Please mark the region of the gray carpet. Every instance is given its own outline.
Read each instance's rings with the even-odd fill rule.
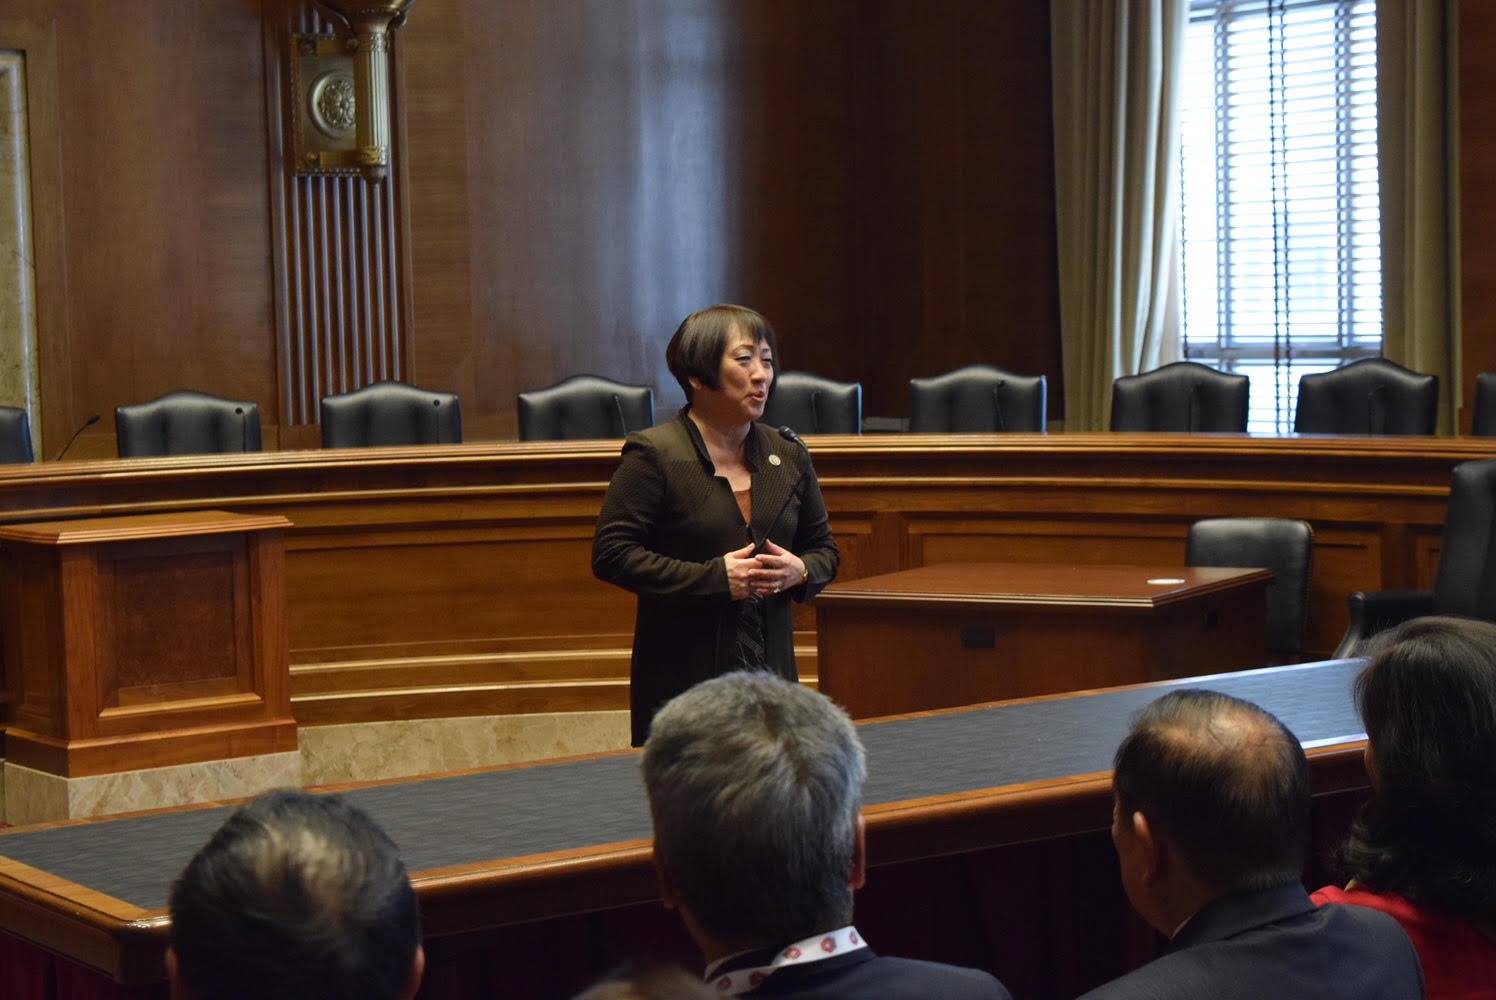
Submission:
[[[624,756],[393,784],[346,793],[391,833],[412,872],[647,837],[651,831],[635,754]],[[1152,689],[1118,692],[861,726],[870,769],[865,801],[876,804],[1108,770],[1131,715],[1162,692]],[[147,909],[164,908],[172,879],[229,813],[225,807],[28,832],[0,833],[0,854]],[[1360,661],[1340,661],[1271,672],[1257,671],[1225,676],[1205,683],[1183,681],[1174,686],[1197,684],[1254,701],[1275,714],[1305,743],[1336,742],[1362,735],[1349,690]]]

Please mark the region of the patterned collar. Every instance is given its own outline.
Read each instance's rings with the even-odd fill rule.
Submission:
[[[803,966],[866,949],[867,943],[852,925],[811,936],[772,952],[760,950],[735,954],[711,964],[706,971],[705,981],[720,997],[735,997],[756,989],[767,979],[779,970],[793,966]]]

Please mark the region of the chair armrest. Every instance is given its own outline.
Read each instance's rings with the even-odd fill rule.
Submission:
[[[1357,651],[1362,644],[1378,633],[1417,617],[1437,613],[1434,591],[1417,590],[1383,590],[1352,593],[1349,598],[1350,624],[1334,655],[1338,658],[1358,655]]]

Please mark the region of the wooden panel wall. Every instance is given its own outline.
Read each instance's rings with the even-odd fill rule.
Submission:
[[[280,514],[288,519],[286,570],[294,715],[303,724],[624,707],[634,600],[628,593],[595,580],[590,571],[591,534],[606,484],[617,462],[616,442],[488,444],[49,465],[0,469],[0,522],[197,509]],[[809,442],[840,547],[842,580],[928,564],[974,560],[1181,565],[1189,524],[1209,515],[1307,518],[1317,532],[1306,653],[1322,657],[1335,647],[1348,622],[1346,595],[1355,590],[1415,587],[1430,582],[1454,464],[1490,454],[1480,439],[1253,439],[1242,436],[1068,434],[824,437]],[[801,606],[796,622],[801,670],[815,674],[814,609]]]
[[[663,345],[687,311],[718,300],[744,301],[766,312],[781,332],[783,364],[865,382],[867,413],[903,414],[906,379],[979,359],[1059,377],[1046,7],[1040,4],[854,2],[638,0],[600,5],[568,0],[431,0],[413,17],[402,38],[408,117],[416,324],[412,363],[419,380],[462,393],[467,423],[476,436],[512,436],[514,395],[585,370],[656,386],[664,410],[681,400],[663,362]]]
[[[147,4],[59,4],[52,0],[7,0],[0,14],[0,47],[24,49],[30,78],[42,89],[28,96],[31,108],[51,106],[62,113],[42,117],[33,158],[33,187],[44,204],[37,210],[39,335],[42,341],[44,453],[50,456],[88,415],[102,414],[99,432],[112,427],[112,408],[188,385],[257,402],[266,413],[275,413],[274,345],[271,336],[271,238],[266,198],[265,102],[258,3],[157,0]],[[100,435],[78,451],[112,453],[112,436]]]
[[[410,330],[408,280],[402,211],[403,175],[396,169],[386,181],[372,182],[360,177],[294,177],[285,168],[285,150],[292,142],[282,110],[290,34],[331,33],[335,23],[306,0],[266,0],[264,43],[269,157],[267,163],[276,247],[273,277],[276,293],[276,345],[279,362],[279,424],[297,431],[283,434],[283,446],[315,446],[319,439],[307,426],[319,421],[319,399],[380,380],[405,378],[405,338]],[[398,145],[393,155],[400,164]]]
[[[857,366],[869,414],[906,415],[908,380],[979,362],[993,363],[1019,373],[1048,375],[1051,416],[1062,416],[1063,389],[1060,348],[1048,3],[875,0],[858,6],[854,147],[857,266],[853,318],[869,350]],[[828,341],[826,364],[836,352],[857,357],[854,341]]]
[[[1047,5],[1026,0],[755,0],[743,4],[702,0],[423,0],[395,42],[398,168],[392,183],[290,180],[283,168],[284,33],[324,27],[310,0],[162,0],[136,5],[7,0],[0,15],[0,46],[28,51],[46,455],[92,413],[104,418],[73,456],[111,453],[111,409],[186,385],[258,402],[272,447],[314,444],[316,398],[384,376],[401,377],[462,392],[470,438],[513,436],[515,392],[587,369],[658,386],[663,410],[680,398],[661,361],[664,341],[687,310],[724,297],[757,304],[782,328],[786,364],[864,381],[869,414],[902,414],[905,380],[979,359],[1051,375],[1052,409],[1060,398]],[[1496,83],[1485,53],[1496,40],[1496,8],[1470,2],[1460,7],[1464,374],[1496,369],[1496,332],[1485,304],[1496,294],[1496,249],[1481,241],[1480,220],[1496,212],[1496,114],[1483,97]]]
[[[790,364],[799,364],[801,344],[847,337],[851,226],[848,160],[851,78],[850,1],[810,4],[789,0],[721,4],[684,0],[634,0],[605,4],[560,0],[436,0],[421,7],[402,37],[407,100],[417,334],[412,365],[420,381],[462,393],[465,421],[475,436],[514,436],[514,394],[584,371],[657,386],[663,409],[678,404],[681,394],[663,365],[663,347],[681,318],[694,308],[725,299],[752,303],[776,320]]]
[[[681,399],[663,364],[663,345],[685,312],[716,300],[748,301],[777,322],[785,364],[867,382],[869,413],[901,413],[906,378],[978,358],[1058,376],[1048,96],[1047,16],[1038,4],[942,0],[938,3],[662,0],[424,0],[395,40],[396,172],[389,183],[290,177],[284,165],[287,34],[329,27],[310,0],[160,0],[143,12],[111,5],[15,0],[5,6],[11,47],[37,47],[33,80],[57,80],[56,124],[36,158],[40,201],[38,238],[61,249],[38,277],[43,314],[46,450],[50,454],[90,414],[104,417],[73,457],[110,454],[113,407],[186,386],[257,402],[270,447],[314,446],[318,398],[388,376],[461,392],[470,438],[513,437],[515,393],[585,370],[657,386],[666,412]],[[49,57],[29,36],[56,41]]]

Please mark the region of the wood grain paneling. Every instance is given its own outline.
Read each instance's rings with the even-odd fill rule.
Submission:
[[[186,387],[256,402],[265,418],[267,446],[279,441],[278,425],[315,422],[317,398],[380,378],[405,376],[410,307],[399,176],[379,186],[356,179],[291,179],[285,168],[281,107],[288,31],[325,27],[309,0],[160,0],[140,7],[13,0],[0,13],[0,48],[23,51],[28,68],[44,455],[53,455],[90,414],[104,417],[69,455],[75,458],[113,453],[112,409]],[[316,434],[289,432],[285,444],[315,443]]]
[[[88,415],[105,417],[72,457],[110,454],[112,408],[185,386],[256,401],[265,417],[268,446],[313,446],[319,396],[390,376],[460,392],[472,439],[514,436],[514,394],[585,369],[656,387],[666,412],[680,397],[662,362],[663,344],[686,311],[717,299],[742,299],[763,309],[784,333],[784,363],[864,382],[868,414],[903,414],[906,379],[978,360],[1049,375],[1052,414],[1061,401],[1047,5],[1019,0],[847,0],[702,3],[695,0],[425,0],[393,41],[396,169],[390,181],[292,179],[284,168],[286,33],[327,27],[311,0],[160,0],[144,5],[8,0],[0,17],[0,46],[27,54],[44,441],[49,456]],[[1496,84],[1486,53],[1496,41],[1496,8],[1471,2],[1460,9],[1463,379],[1496,367],[1496,333],[1485,304],[1496,297],[1496,256],[1477,222],[1496,211],[1496,113],[1483,98]]]
[[[399,169],[377,184],[360,177],[295,177],[285,167],[285,150],[291,143],[283,113],[291,33],[324,34],[334,31],[332,20],[307,0],[266,0],[265,38],[268,156],[267,162],[276,246],[273,281],[277,292],[276,339],[279,361],[279,423],[289,426],[318,423],[320,398],[386,379],[405,379],[409,304],[404,250],[403,181]],[[303,431],[285,443],[312,446],[316,440]],[[400,131],[396,128],[392,158],[401,162]]]
[[[767,314],[781,333],[783,365],[865,383],[867,413],[902,414],[906,379],[978,360],[1051,375],[1051,398],[1060,399],[1047,8],[1041,4],[758,1],[746,5],[647,0],[599,4],[567,0],[428,0],[400,36],[408,118],[414,294],[419,306],[411,365],[422,381],[459,391],[472,437],[514,436],[514,395],[586,370],[656,387],[662,411],[679,404],[682,395],[663,365],[664,344],[685,313],[716,300],[744,301]]]
[[[1048,3],[876,0],[858,5],[856,123],[853,137],[856,217],[855,335],[831,336],[825,354],[853,358],[866,351],[867,362],[853,361],[869,414],[907,415],[907,380],[983,361],[1021,373],[1048,375],[1051,416],[1062,415],[1063,388],[1060,353]]]
[[[290,715],[282,539],[284,520],[191,512],[77,522],[83,530],[72,532],[72,522],[6,528],[0,541],[0,559],[12,601],[0,606],[5,636],[3,668],[7,690],[17,693],[6,733],[6,759],[27,767],[72,777],[296,749],[295,724]],[[204,533],[208,521],[222,525],[217,534]]]
[[[597,442],[497,444],[55,464],[0,470],[0,537],[38,530],[5,525],[39,519],[157,511],[227,510],[284,515],[291,523],[286,548],[295,714],[302,723],[464,714],[621,708],[625,700],[633,598],[591,577],[589,533],[617,459],[616,442]],[[1317,540],[1306,656],[1333,650],[1346,625],[1346,596],[1351,590],[1417,586],[1428,579],[1455,463],[1486,455],[1489,443],[1471,439],[1262,439],[1222,436],[1076,434],[826,437],[809,442],[843,553],[841,580],[951,561],[1181,563],[1188,524],[1209,516],[1279,516],[1311,520]],[[807,679],[817,672],[814,607],[797,611],[797,659]],[[54,691],[13,681],[11,705],[50,704]]]
[[[113,554],[102,567],[102,621],[112,626],[112,670],[103,672],[105,707],[113,707],[133,689],[163,684],[237,678],[248,661],[248,620],[241,599],[247,596],[247,580],[235,580],[236,575],[248,575],[244,552],[225,549],[222,545],[192,546],[192,550],[166,553],[149,544]],[[172,595],[172,616],[177,628],[162,629],[161,595]],[[252,676],[244,676],[245,687],[252,690]]]
[[[1215,672],[1260,667],[1265,660],[1264,590],[1272,575],[1264,570],[1172,568],[1181,585],[1163,588],[1147,582],[1157,568],[1041,563],[977,563],[934,565],[832,585],[817,600],[819,689],[859,719],[1193,675],[1203,668]]]
[[[8,0],[0,17],[0,46],[24,50],[35,95],[29,101],[33,131],[32,189],[37,200],[37,303],[42,362],[43,452],[52,455],[89,414],[104,414],[98,434],[79,444],[78,454],[112,452],[112,407],[187,386],[257,402],[265,412],[274,412],[274,342],[269,335],[271,312],[269,215],[266,200],[265,114],[258,3],[164,0],[144,5],[59,4],[49,0]]]
[[[633,603],[620,591],[589,580],[593,521],[558,526],[534,524],[487,528],[393,530],[376,534],[299,537],[292,553],[289,587],[300,596],[291,614],[291,647],[296,650],[330,646],[382,645],[388,643],[448,643],[555,632],[554,626],[534,618],[537,607],[564,608],[591,633],[632,633]]]
[[[964,515],[951,518],[917,517],[908,526],[911,555],[917,564],[928,565],[951,562],[1013,561],[1028,562],[1063,562],[1085,565],[1140,563],[1183,565],[1187,524],[1169,524],[1137,521],[1121,517],[1064,521],[995,516],[979,519]]]
[[[412,364],[423,382],[459,391],[472,438],[515,435],[514,395],[585,370],[655,387],[666,410],[682,396],[663,364],[663,346],[684,314],[711,302],[736,299],[756,304],[781,326],[790,363],[800,364],[799,345],[844,334],[850,230],[846,153],[851,78],[846,0],[818,5],[779,0],[750,4],[703,4],[686,0],[641,0],[604,4],[560,0],[438,0],[424,5],[401,37],[407,94],[415,296],[420,305]]]
[[[48,452],[92,412],[107,418],[76,448],[78,457],[108,453],[111,408],[187,385],[259,403],[271,446],[313,446],[319,397],[391,376],[460,392],[471,438],[514,436],[514,394],[585,370],[656,386],[665,412],[681,399],[663,364],[663,344],[685,312],[715,300],[746,300],[773,318],[784,337],[784,364],[865,382],[868,413],[903,413],[906,379],[979,359],[1052,376],[1051,399],[1060,400],[1046,15],[1043,5],[769,0],[744,5],[652,0],[600,4],[571,0],[427,0],[395,38],[396,165],[390,182],[289,177],[283,105],[287,33],[328,27],[309,0],[153,4],[146,19],[117,8],[20,0],[7,7],[65,40],[54,76],[62,103],[81,111],[59,127],[55,167],[39,178],[39,248],[62,247],[58,265],[39,269]],[[33,128],[46,133],[48,117],[33,108]]]

